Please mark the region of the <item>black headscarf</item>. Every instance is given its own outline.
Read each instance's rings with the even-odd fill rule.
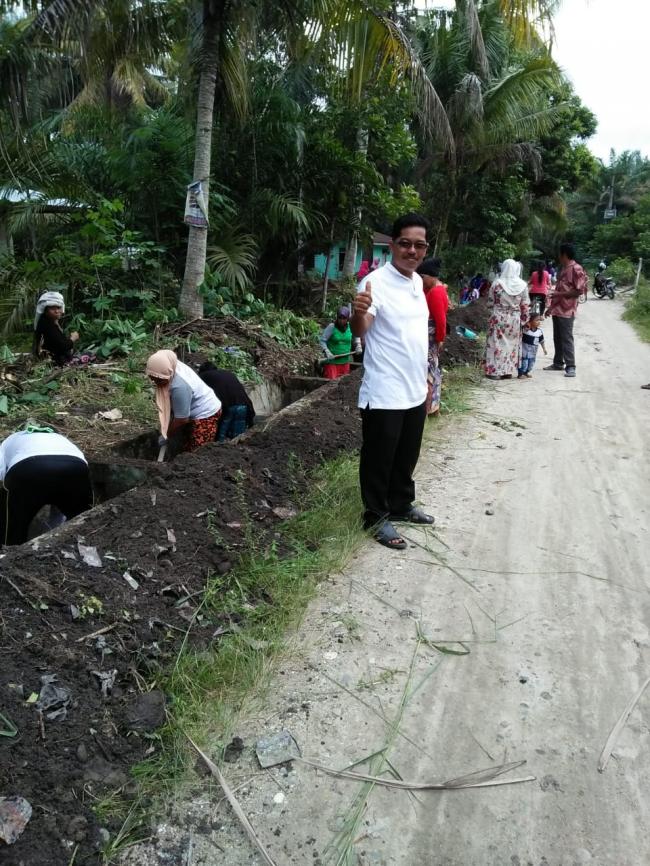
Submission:
[[[429,276],[437,278],[439,277],[442,266],[441,258],[428,258],[423,261],[417,269],[417,273],[423,276]]]

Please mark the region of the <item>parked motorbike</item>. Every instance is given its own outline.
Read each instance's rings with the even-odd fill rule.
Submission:
[[[615,281],[601,273],[597,273],[594,279],[593,288],[593,294],[600,299],[607,297],[613,299],[615,295],[616,287]]]

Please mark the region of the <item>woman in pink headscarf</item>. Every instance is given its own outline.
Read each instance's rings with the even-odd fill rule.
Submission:
[[[206,385],[190,367],[179,361],[175,353],[169,350],[160,350],[149,357],[146,367],[147,374],[156,387],[155,397],[160,421],[161,436],[163,441],[182,430],[187,431],[182,450],[189,451],[216,439],[217,423],[221,413],[221,403],[211,388]]]

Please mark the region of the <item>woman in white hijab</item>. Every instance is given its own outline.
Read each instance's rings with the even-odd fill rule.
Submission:
[[[503,262],[500,274],[491,285],[488,296],[488,304],[491,309],[491,315],[489,319],[485,358],[485,372],[487,377],[493,379],[511,378],[518,370],[520,351],[522,326],[528,322],[530,306],[527,282],[520,278],[522,265],[511,258]]]
[[[63,295],[56,291],[45,291],[39,298],[35,310],[33,352],[38,357],[44,354],[60,366],[69,365],[84,365],[96,360],[96,356],[88,352],[81,354],[75,352],[79,338],[79,333],[74,331],[67,335],[63,331],[60,321],[65,312],[65,305]]]
[[[50,356],[57,365],[63,365],[69,363],[73,357],[75,344],[80,337],[76,331],[67,336],[61,328],[60,321],[65,312],[65,305],[63,295],[56,291],[46,291],[39,297],[36,307],[34,321],[34,354],[39,355],[43,352]]]

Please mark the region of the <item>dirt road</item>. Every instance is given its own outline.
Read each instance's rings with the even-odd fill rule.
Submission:
[[[447,443],[424,449],[419,472],[419,498],[438,515],[436,534],[408,530],[413,546],[399,554],[370,543],[345,571],[324,584],[272,689],[238,732],[249,746],[261,735],[288,728],[308,758],[337,770],[374,755],[354,771],[413,781],[441,781],[507,762],[526,761],[501,779],[535,777],[515,785],[412,794],[325,775],[304,764],[260,773],[249,751],[227,772],[244,808],[278,865],[331,863],[418,866],[567,866],[578,864],[641,866],[650,862],[650,691],[642,698],[614,745],[612,758],[602,774],[597,771],[598,757],[618,717],[650,672],[650,517],[650,394],[639,387],[650,379],[650,351],[619,318],[619,303],[590,301],[581,311],[576,329],[578,378],[536,369],[533,381],[489,383],[478,393],[478,412],[452,427]],[[204,821],[193,837],[194,864],[259,862],[217,795],[196,797],[190,822]]]

